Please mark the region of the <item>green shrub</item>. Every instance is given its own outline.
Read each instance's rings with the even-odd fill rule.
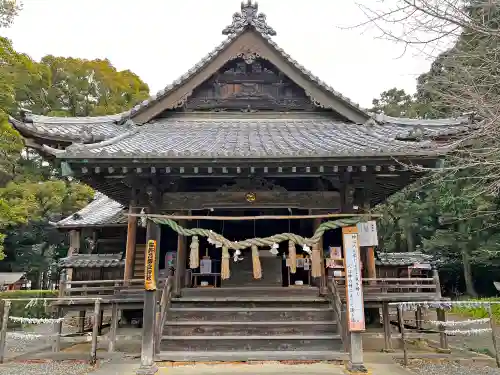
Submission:
[[[11,316],[33,318],[43,318],[50,317],[50,308],[51,301],[38,301],[35,303],[31,303],[27,300],[19,301],[15,301],[15,299],[38,298],[50,298],[57,297],[59,291],[47,290],[19,290],[17,291],[10,291],[0,292],[0,300],[7,299],[13,299],[9,315]],[[16,325],[9,321],[9,326],[15,327]]]
[[[456,305],[452,308],[452,312],[468,317],[475,319],[479,319],[488,317],[488,311],[486,307],[468,307]],[[500,322],[500,299],[498,298],[481,298],[476,301],[483,302],[499,302],[492,304],[492,312],[496,322]]]

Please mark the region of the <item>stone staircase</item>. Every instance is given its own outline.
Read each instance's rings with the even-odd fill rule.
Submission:
[[[319,296],[318,288],[302,287],[298,288],[266,287],[231,287],[207,289],[203,288],[183,289],[181,298],[174,298],[163,333],[158,360],[177,361],[236,361],[259,360],[327,360],[344,359],[343,347],[332,309],[327,300]]]

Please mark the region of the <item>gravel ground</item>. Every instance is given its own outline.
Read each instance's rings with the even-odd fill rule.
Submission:
[[[419,360],[412,360],[408,367],[417,375],[500,375],[500,369],[481,365],[466,365],[450,361],[444,362],[438,362]]]
[[[67,361],[61,362],[41,362],[37,363],[23,362],[13,362],[0,365],[0,375],[86,375],[95,368],[83,362]]]

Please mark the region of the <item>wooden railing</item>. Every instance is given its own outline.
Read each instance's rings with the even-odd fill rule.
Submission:
[[[168,277],[164,285],[162,292],[160,303],[159,310],[157,314],[156,329],[155,342],[155,352],[158,353],[160,352],[160,345],[164,327],[166,323],[168,312],[170,308],[172,293],[174,286],[174,276],[172,272]]]
[[[328,292],[329,297],[336,317],[337,323],[337,333],[340,334],[343,343],[345,343],[347,338],[346,335],[346,328],[344,316],[343,311],[345,311],[344,305],[342,303],[336,283],[331,279],[329,279],[327,284]]]
[[[400,294],[412,293],[437,294],[438,285],[435,278],[362,278],[363,290],[364,296],[373,295]],[[341,298],[345,298],[345,278],[335,278],[330,280],[332,280]]]
[[[136,294],[140,293],[144,291],[144,279],[135,279],[125,280],[122,279],[118,280],[100,280],[78,281],[60,281],[59,292],[60,297],[79,296],[114,296]],[[166,283],[167,279],[163,278],[158,280],[158,288],[161,289]]]

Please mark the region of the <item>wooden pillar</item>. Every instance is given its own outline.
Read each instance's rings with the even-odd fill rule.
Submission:
[[[184,287],[184,278],[186,266],[187,248],[188,239],[184,236],[178,234],[177,254],[175,274],[174,279],[175,279],[173,293],[175,296],[179,296],[181,292],[181,288]],[[179,220],[179,226],[186,227],[188,221],[184,220]]]
[[[53,323],[53,331],[54,335],[52,345],[52,351],[55,352],[59,352],[60,350],[60,343],[63,323],[60,321]],[[56,307],[58,308],[55,308],[53,316],[55,319],[59,319],[63,317],[63,311],[61,307]]]
[[[322,293],[326,293],[326,282],[325,269],[324,254],[324,250],[323,248],[324,244],[323,237],[322,237],[319,242],[320,253],[321,261],[321,276],[319,282],[320,294]],[[318,228],[321,224],[323,219],[319,218],[315,218],[313,222],[313,234]],[[312,211],[310,211],[310,214],[312,214]]]
[[[374,279],[377,277],[376,272],[375,252],[374,247],[367,247],[366,250],[366,260],[367,274],[368,278],[370,278]]]
[[[389,303],[385,301],[382,305],[383,324],[384,332],[384,339],[385,345],[384,350],[387,352],[392,351],[391,325],[390,320],[390,316]]]
[[[113,302],[112,307],[112,311],[111,322],[109,338],[108,348],[108,352],[113,353],[111,352],[115,352],[116,346],[116,341],[118,325],[119,317],[120,315],[118,309],[118,304]]]
[[[76,230],[71,230],[69,233],[69,247],[67,255],[69,257],[80,252],[80,231]],[[71,282],[72,280],[73,273],[73,269],[71,268],[70,267],[67,271],[67,281]],[[71,287],[70,285],[67,287]]]
[[[133,216],[128,216],[127,236],[125,261],[124,280],[128,280],[132,279],[133,275],[133,271],[134,265],[136,244],[137,224],[137,217]],[[129,206],[129,213],[135,213],[133,212],[135,201],[131,199]]]
[[[99,326],[100,322],[99,322],[101,314],[101,303],[100,299],[95,301],[94,309],[94,313],[93,315],[94,319],[92,331],[91,347],[90,360],[91,365],[95,364],[97,360],[98,335]]]
[[[4,300],[3,303],[3,311],[1,324],[0,335],[0,364],[5,362],[4,361],[5,357],[5,352],[7,336],[7,331],[10,311],[11,305],[11,301],[9,300]]]
[[[141,361],[140,368],[137,370],[137,374],[146,375],[152,375],[157,373],[158,369],[155,364],[154,360],[155,350],[154,346],[155,330],[155,322],[157,306],[157,290],[145,290],[144,295],[143,322],[143,329],[141,355]],[[159,236],[159,225],[150,220],[147,220],[146,239],[146,247],[150,240],[158,241]],[[160,200],[153,200],[148,210],[149,214],[155,212],[154,201],[158,202]],[[157,276],[157,272],[154,272],[155,284],[158,284]],[[160,248],[157,245],[157,254]],[[156,257],[156,261],[158,264],[158,257]]]

